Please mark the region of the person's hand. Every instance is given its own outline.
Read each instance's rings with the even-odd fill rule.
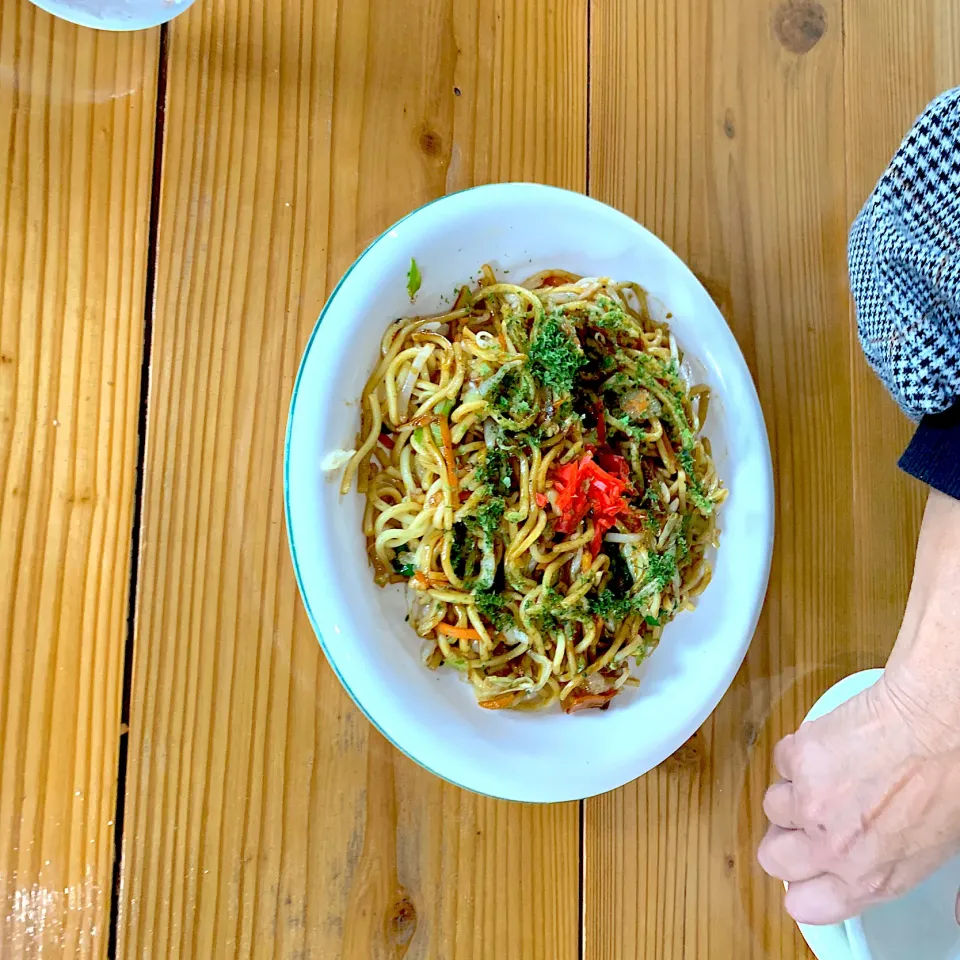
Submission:
[[[788,912],[800,923],[834,923],[860,913],[867,905],[902,895],[960,850],[960,751],[956,747],[958,729],[951,739],[925,745],[926,733],[915,726],[885,679],[819,720],[802,726],[798,732],[777,744],[774,763],[784,780],[768,789],[763,808],[772,824],[758,852],[760,863],[768,873],[790,883],[785,902]]]
[[[790,883],[785,902],[788,912],[799,922],[822,924],[837,922],[859,913],[870,904],[900,896],[960,850],[960,503],[932,494],[918,548],[915,578],[901,633],[882,680],[822,719],[805,725],[777,745],[773,760],[782,780],[768,790],[763,807],[772,824],[758,851],[758,859],[767,872]]]

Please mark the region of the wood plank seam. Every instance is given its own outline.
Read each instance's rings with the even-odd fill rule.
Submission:
[[[591,132],[592,112],[591,85],[592,65],[591,52],[593,4],[595,0],[588,0],[585,6],[586,26],[585,34],[586,40],[585,114],[585,130],[586,134],[584,190],[587,195],[591,196]],[[581,803],[581,823],[583,816],[583,807]]]
[[[148,223],[148,238],[144,300],[143,336],[138,407],[138,430],[134,496],[131,529],[131,549],[128,591],[127,631],[125,641],[121,695],[121,721],[117,760],[116,802],[114,820],[114,846],[108,919],[107,960],[115,960],[117,953],[117,924],[120,889],[126,790],[126,775],[129,738],[130,705],[137,605],[143,489],[152,340],[153,314],[155,302],[157,251],[164,140],[164,125],[167,89],[167,47],[168,25],[163,23],[160,28],[154,131],[151,196]]]

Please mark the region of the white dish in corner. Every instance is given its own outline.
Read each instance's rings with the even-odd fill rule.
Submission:
[[[479,187],[439,199],[410,214],[376,240],[349,269],[330,296],[305,350],[291,401],[284,463],[285,503],[292,558],[306,610],[333,670],[363,712],[400,750],[437,775],[475,792],[508,799],[538,802],[573,800],[611,790],[645,773],[675,751],[706,720],[734,678],[754,632],[767,586],[773,539],[773,485],[770,452],[759,402],[746,364],[723,317],[692,273],[664,244],[630,218],[585,196],[530,183]],[[405,622],[403,591],[377,588],[368,565],[361,530],[362,503],[356,492],[339,497],[339,475],[323,475],[320,462],[333,450],[352,447],[359,424],[357,401],[377,355],[381,335],[392,318],[436,311],[455,286],[474,278],[486,262],[517,282],[546,266],[640,282],[673,313],[670,323],[681,347],[693,357],[713,391],[705,433],[710,437],[719,474],[731,492],[720,513],[721,540],[713,578],[695,612],[682,614],[666,629],[661,644],[644,667],[641,687],[618,698],[609,710],[565,715],[559,709],[537,713],[479,710],[472,692],[452,671],[431,672],[420,664],[420,640]],[[404,279],[414,256],[424,277],[416,304],[410,304]]]
[[[85,27],[109,31],[131,31],[152,28],[171,20],[190,7],[195,0],[32,0],[34,4],[54,16]]]

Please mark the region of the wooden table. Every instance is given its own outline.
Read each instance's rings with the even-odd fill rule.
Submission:
[[[847,227],[914,115],[938,91],[960,81],[960,0],[224,0],[202,0],[167,28],[137,35],[98,34],[55,21],[23,0],[0,2],[0,467],[0,956],[214,957],[661,960],[807,957],[806,949],[754,861],[771,748],[834,679],[882,661],[895,635],[909,576],[923,492],[894,469],[909,428],[868,371],[858,349],[846,285]],[[743,669],[715,714],[678,754],[641,780],[597,800],[548,807],[520,806],[472,796],[435,779],[395,752],[364,722],[327,667],[296,595],[282,516],[281,443],[296,363],[328,290],[366,243],[399,216],[440,193],[495,180],[537,180],[587,192],[639,218],[691,264],[727,316],[755,376],[770,432],[778,485],[778,541],[765,613]]]

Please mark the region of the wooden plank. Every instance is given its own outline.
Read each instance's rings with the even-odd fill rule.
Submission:
[[[743,668],[715,714],[677,756],[631,786],[585,804],[585,957],[714,960],[806,956],[806,948],[780,904],[783,892],[755,866],[755,849],[764,829],[760,798],[769,780],[771,745],[797,723],[826,684],[863,663],[850,558],[853,518],[851,366],[856,348],[847,308],[842,21],[839,1],[773,0],[598,0],[592,7],[591,192],[634,215],[669,242],[700,276],[727,317],[754,374],[767,420],[777,478],[777,546],[765,613]],[[874,469],[894,469],[874,456]]]
[[[872,0],[847,5],[845,13],[845,75],[847,148],[848,218],[853,220],[915,118],[935,95],[960,83],[960,0],[929,0],[906,7],[891,0]],[[856,357],[853,368],[854,426],[856,608],[860,618],[860,636],[883,656],[895,640],[913,567],[914,549],[926,488],[891,467],[907,443],[913,428],[907,418],[897,413],[895,404],[861,357]]]
[[[5,0],[0,6],[0,310],[0,821],[0,952],[4,957],[35,956],[105,957],[114,853],[113,830],[128,595],[159,32],[113,35],[75,28],[48,16],[24,0]]]
[[[578,806],[537,809],[480,799],[438,782],[387,747],[349,702],[322,658],[296,595],[282,521],[281,448],[289,396],[301,351],[329,288],[366,243],[393,220],[427,199],[472,183],[516,177],[584,187],[586,127],[586,12],[583,0],[410,0],[404,3],[214,0],[197,5],[171,25],[158,273],[123,871],[119,953],[124,956],[229,957],[574,957],[577,950]]]

